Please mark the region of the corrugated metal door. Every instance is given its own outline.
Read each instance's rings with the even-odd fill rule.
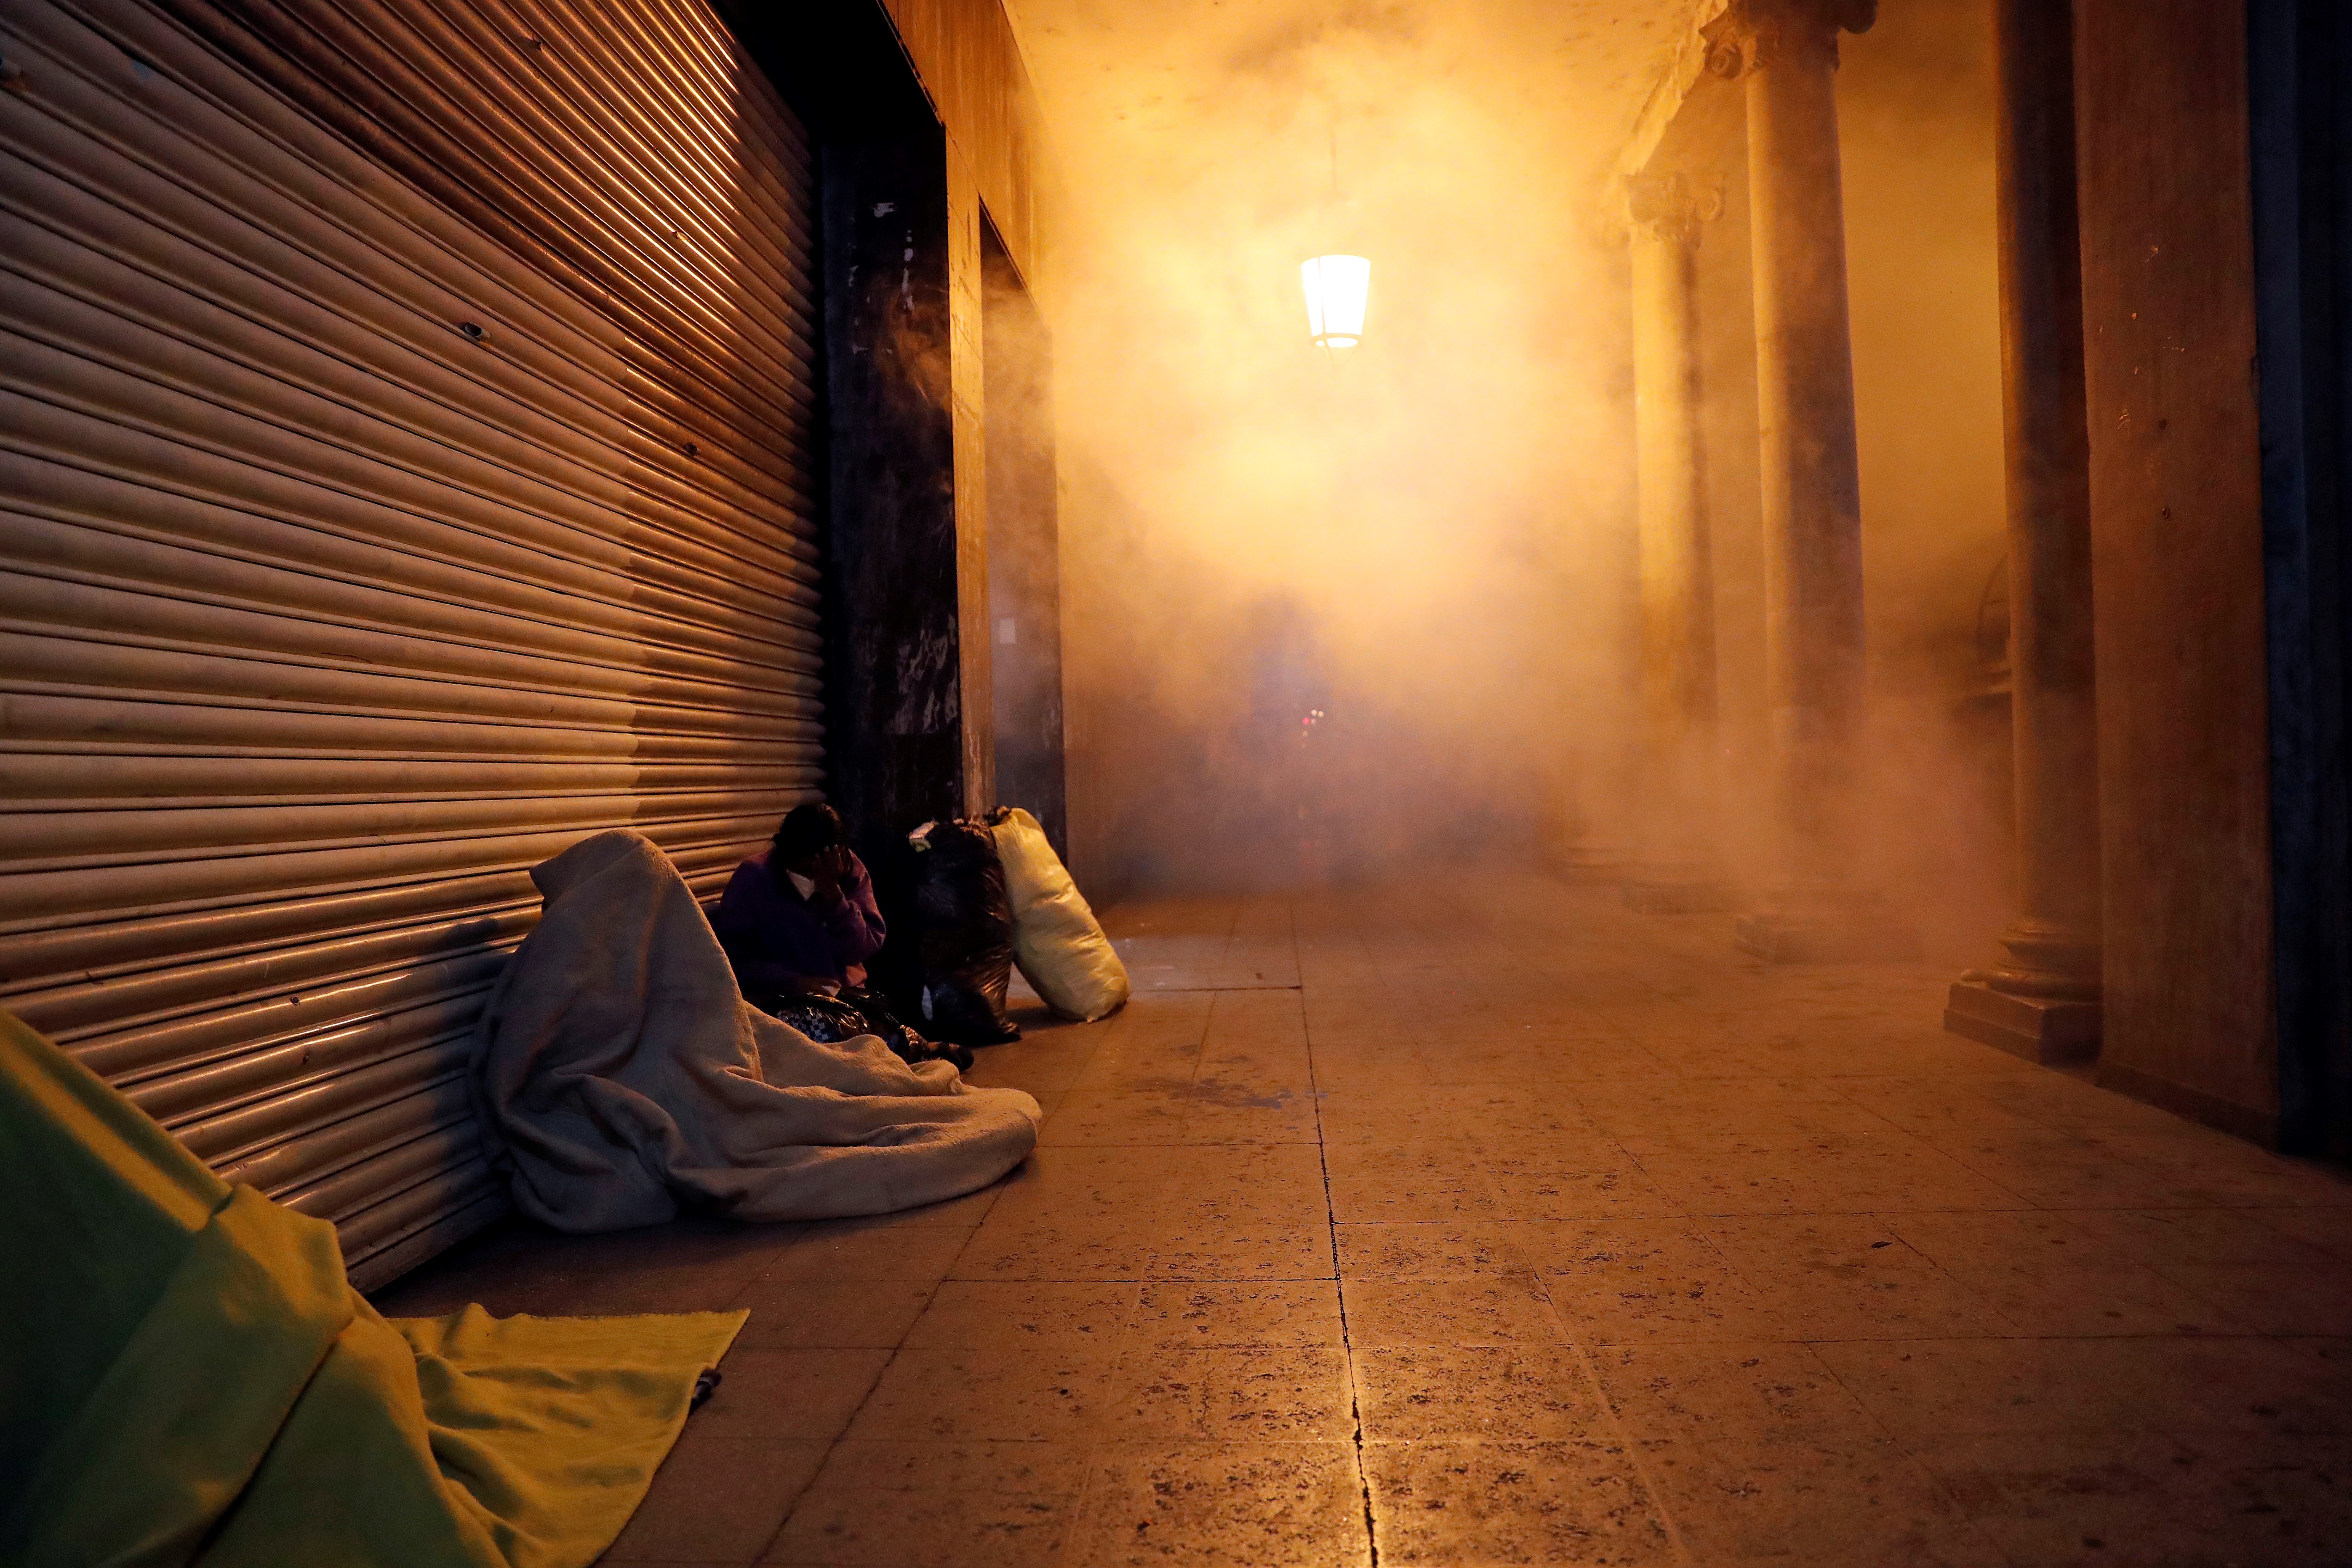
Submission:
[[[700,0],[11,0],[0,26],[0,1004],[61,1041],[225,1173],[339,1226],[355,1279],[378,1282],[496,1215],[506,1201],[480,1158],[463,1081],[467,1032],[500,964],[537,916],[526,868],[594,829],[625,824],[659,841],[704,893],[819,780],[818,583],[806,455],[815,384],[812,170],[803,132]]]

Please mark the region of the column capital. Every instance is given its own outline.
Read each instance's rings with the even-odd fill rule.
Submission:
[[[1627,176],[1624,188],[1627,216],[1635,232],[1686,245],[1696,244],[1702,225],[1720,216],[1723,209],[1723,184],[1721,177],[1672,173]]]
[[[1730,80],[1784,61],[1812,60],[1834,68],[1838,62],[1838,34],[1865,31],[1874,23],[1878,0],[1731,0],[1723,13],[1703,29],[1707,70]]]

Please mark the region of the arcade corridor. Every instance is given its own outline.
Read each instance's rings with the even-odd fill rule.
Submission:
[[[1347,1564],[1626,1563],[1986,1564],[2341,1563],[2352,1498],[2352,1184],[1936,1028],[1940,971],[1889,967],[1768,968],[1735,956],[1716,917],[1632,915],[1613,889],[1528,880],[1489,892],[1134,903],[1110,920],[1139,987],[1124,1014],[1084,1027],[1027,1013],[1028,1039],[984,1054],[975,1079],[1031,1088],[1050,1112],[1041,1149],[1005,1184],[959,1202],[877,1220],[774,1228],[704,1224],[574,1239],[502,1226],[382,1294],[387,1310],[597,1313],[749,1307],[751,1321],[611,1563],[871,1565]]]
[[[1559,1563],[2181,1568],[2352,1564],[2352,6],[2316,0],[13,0],[0,6],[0,1563],[554,1568],[1475,1568]],[[960,1085],[937,1058],[992,1038],[1009,958],[1041,989]]]

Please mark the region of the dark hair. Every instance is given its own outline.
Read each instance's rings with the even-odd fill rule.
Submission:
[[[845,833],[838,814],[828,804],[810,802],[798,805],[785,816],[772,841],[772,857],[780,864],[790,865],[845,842]]]

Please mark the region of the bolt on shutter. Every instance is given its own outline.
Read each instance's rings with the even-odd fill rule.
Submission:
[[[224,1174],[337,1225],[354,1280],[375,1285],[502,1212],[506,1191],[483,1160],[466,1080],[468,1035],[487,992],[538,912],[528,868],[594,830],[626,826],[660,843],[703,896],[820,781],[819,582],[808,477],[815,345],[813,167],[803,130],[699,0],[19,0],[0,18],[0,1005],[60,1041]]]

